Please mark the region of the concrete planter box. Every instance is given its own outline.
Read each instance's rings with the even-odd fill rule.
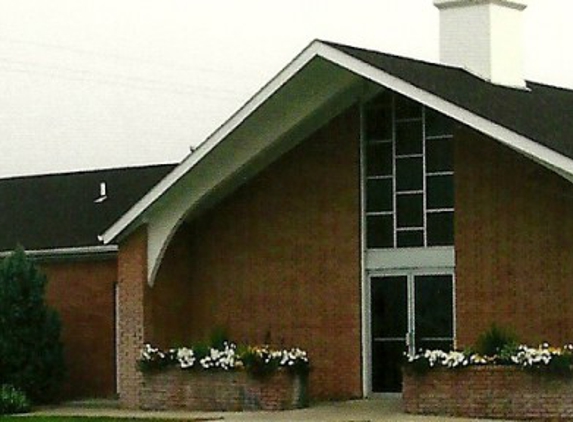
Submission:
[[[573,379],[557,377],[527,371],[516,367],[506,366],[473,366],[460,369],[432,369],[421,375],[405,369],[403,380],[403,402],[406,413],[445,415],[484,418],[530,419],[550,419],[573,418]]]
[[[293,375],[287,371],[280,370],[273,374],[262,378],[254,377],[243,371],[206,371],[196,370],[186,371],[176,368],[171,368],[166,370],[147,372],[143,374],[143,382],[140,399],[140,407],[145,410],[178,410],[231,411],[256,410],[283,410],[307,407],[308,376]]]

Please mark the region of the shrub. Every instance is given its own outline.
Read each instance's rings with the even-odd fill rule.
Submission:
[[[59,317],[55,311],[45,304],[45,290],[47,279],[26,256],[23,249],[19,248],[0,263],[0,384],[9,384],[22,391],[34,402],[44,403],[57,398],[65,372],[62,344],[60,340],[61,325]]]
[[[28,399],[24,393],[10,385],[0,385],[0,415],[20,413],[27,413],[30,409],[30,403]]]
[[[492,324],[489,329],[479,336],[475,348],[477,353],[483,356],[488,356],[492,357],[496,356],[501,358],[503,351],[505,355],[512,350],[516,350],[519,344],[516,334],[510,329],[501,327],[495,324]]]
[[[246,371],[256,377],[262,377],[267,376],[275,372],[279,366],[281,357],[281,353],[273,352],[266,347],[261,348],[259,347],[243,347],[239,352],[240,359],[243,364]]]

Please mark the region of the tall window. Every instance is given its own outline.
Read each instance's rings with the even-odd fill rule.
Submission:
[[[437,112],[391,91],[387,91],[365,104],[363,111],[363,127],[366,152],[366,204],[367,248],[427,247],[453,245],[454,191],[452,136],[453,121]]]

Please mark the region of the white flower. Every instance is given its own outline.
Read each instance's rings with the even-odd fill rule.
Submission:
[[[468,361],[466,357],[463,353],[455,351],[451,351],[443,357],[441,364],[446,367],[453,368],[461,366],[468,366]]]
[[[235,368],[237,362],[236,359],[236,345],[232,343],[224,343],[224,349],[222,350],[211,348],[207,356],[200,360],[200,365],[205,369],[216,368],[220,368],[224,370],[229,370]]]
[[[163,359],[166,355],[157,348],[154,348],[151,344],[147,343],[146,343],[140,353],[140,356],[141,360],[146,361],[151,361],[159,359]]]
[[[177,349],[176,354],[177,360],[181,369],[187,369],[193,367],[196,359],[194,355],[193,350],[184,347]]]

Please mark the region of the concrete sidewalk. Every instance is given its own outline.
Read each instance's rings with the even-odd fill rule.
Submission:
[[[65,407],[47,408],[33,413],[33,415],[72,416],[92,416],[131,417],[192,420],[238,422],[250,421],[257,422],[355,422],[438,422],[442,421],[461,422],[477,421],[477,419],[443,417],[444,416],[418,416],[405,414],[401,407],[401,399],[396,397],[388,397],[376,399],[325,403],[313,405],[309,408],[299,410],[275,412],[194,412],[172,411],[159,412],[137,411],[109,408]],[[482,422],[490,420],[481,419]],[[498,418],[495,422],[501,422]]]

